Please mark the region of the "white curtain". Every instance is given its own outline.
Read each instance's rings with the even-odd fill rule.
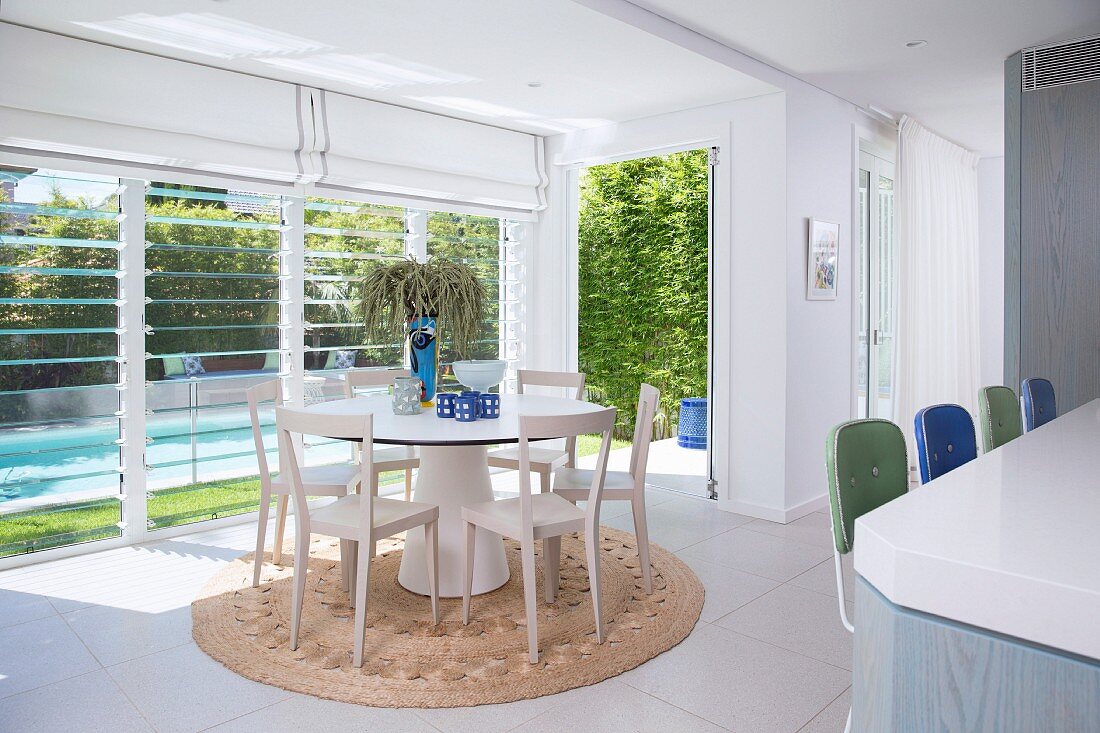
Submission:
[[[939,403],[957,403],[976,415],[977,392],[980,387],[978,284],[979,241],[977,175],[978,156],[926,129],[910,117],[903,117],[899,126],[899,154],[897,176],[898,231],[900,252],[899,283],[898,397],[894,416],[910,443],[910,464],[917,464],[913,441],[913,419],[919,408]]]

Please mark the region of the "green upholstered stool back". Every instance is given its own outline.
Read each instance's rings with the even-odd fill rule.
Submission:
[[[834,427],[828,435],[826,449],[830,505],[832,514],[835,546],[839,553],[846,554],[852,550],[854,538],[854,522],[860,516],[906,493],[908,489],[909,470],[904,436],[899,427],[887,420],[868,419],[845,422]]]
[[[1022,421],[1019,402],[1012,389],[1002,386],[989,386],[981,389],[979,393],[979,420],[982,432],[984,452],[989,452],[1020,436],[1022,432]]]

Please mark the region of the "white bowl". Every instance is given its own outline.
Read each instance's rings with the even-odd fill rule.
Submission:
[[[502,360],[465,360],[453,362],[452,367],[454,373],[459,382],[472,390],[484,392],[501,383],[505,375],[506,363]]]

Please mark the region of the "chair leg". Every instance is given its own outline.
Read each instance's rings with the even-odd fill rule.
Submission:
[[[549,469],[544,472],[539,472],[540,480],[540,493],[547,493],[551,491],[551,473]]]
[[[631,501],[637,547],[640,564],[643,575],[644,589],[647,594],[653,594],[652,570],[650,562],[649,543],[645,505],[644,498],[640,499],[636,497]]]
[[[561,536],[543,538],[542,543],[544,570],[544,598],[547,603],[552,603],[556,600],[560,579],[560,560]]]
[[[259,584],[263,562],[271,494],[269,490],[261,488],[261,496],[258,517],[257,538],[254,564],[253,587],[257,587]]]
[[[300,624],[305,594],[308,566],[308,553],[310,541],[309,536],[302,536],[296,532],[294,560],[294,583],[292,603],[291,633],[290,646],[291,650],[296,650],[298,647]]]
[[[537,592],[534,551],[534,542],[532,538],[521,539],[521,554],[527,630],[529,650],[529,660],[531,664],[537,664],[539,656],[537,625]]]
[[[439,586],[438,563],[438,521],[432,521],[424,525],[424,534],[427,564],[428,579],[431,601],[433,624],[439,624],[439,599],[438,590]]]
[[[850,733],[851,729],[851,720],[852,710],[850,706],[844,732],[845,733]]]
[[[344,539],[339,539],[339,545],[341,580],[342,587],[345,592],[350,594],[350,578],[349,573],[350,565],[348,541]]]
[[[405,480],[404,497],[405,501],[412,501],[412,491],[413,487],[412,480],[412,469],[407,468],[405,471]]]
[[[376,497],[378,496],[380,479],[380,472],[376,470],[372,473],[371,479],[370,492],[371,496]]]
[[[355,540],[348,540],[348,573],[349,587],[347,591],[351,607],[355,608],[355,596],[357,589],[358,557],[359,547],[359,542]]]
[[[476,525],[464,521],[465,536],[464,555],[463,613],[463,624],[469,624],[472,589],[476,533]]]
[[[353,660],[355,667],[362,667],[365,638],[365,622],[368,600],[370,565],[370,558],[367,554],[372,543],[368,541],[353,542],[356,546],[356,567],[354,600],[355,614],[355,630]]]
[[[281,564],[282,560],[282,554],[289,503],[289,495],[279,495],[277,499],[277,506],[275,528],[275,534],[272,558],[273,563],[277,565]]]
[[[604,627],[602,615],[602,582],[600,570],[600,558],[599,531],[598,526],[587,528],[585,543],[591,597],[594,612],[597,643],[603,644],[604,634]]]

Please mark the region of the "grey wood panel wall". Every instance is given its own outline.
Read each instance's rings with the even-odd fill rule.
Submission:
[[[1005,384],[1014,387],[1020,383],[1020,213],[1020,149],[1021,141],[1020,118],[1020,103],[1022,76],[1021,54],[1017,53],[1005,61],[1005,157],[1004,176],[1005,214],[1004,299],[1004,362]]]
[[[1039,376],[1050,378],[1056,388],[1059,412],[1067,411],[1100,396],[1100,80],[1018,93],[1018,148],[1010,135],[1006,139],[1006,379],[1011,387],[1018,388],[1018,377]],[[1014,99],[1006,95],[1006,133],[1015,113],[1008,111]],[[1010,347],[1018,356],[1018,375],[1014,373]],[[1018,199],[1012,182],[1012,176],[1018,176]],[[1011,229],[1018,222],[1018,241]],[[1018,307],[1018,325],[1011,322]],[[1011,282],[1018,265],[1018,282]]]

